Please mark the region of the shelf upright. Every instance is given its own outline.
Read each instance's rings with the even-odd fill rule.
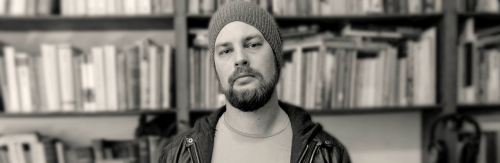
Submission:
[[[429,163],[431,158],[429,154],[429,145],[432,140],[430,140],[431,126],[438,118],[444,115],[456,113],[457,101],[457,63],[457,29],[458,31],[457,23],[456,0],[443,0],[443,9],[442,7],[443,17],[439,25],[439,40],[438,44],[439,49],[437,59],[438,68],[437,77],[437,92],[438,102],[441,104],[442,108],[440,112],[426,112],[422,113],[422,163]],[[448,151],[457,151],[458,145],[457,147],[458,140],[455,134],[448,134],[444,135],[437,135],[438,138],[445,139]],[[448,152],[448,159],[449,163],[459,162],[458,157],[458,153],[454,152]]]
[[[174,27],[176,40],[175,59],[175,77],[176,87],[175,94],[177,114],[176,116],[177,122],[178,133],[184,132],[185,127],[182,122],[189,123],[189,85],[189,74],[188,52],[187,29],[188,31],[187,22],[187,2],[184,0],[175,0],[175,6]]]

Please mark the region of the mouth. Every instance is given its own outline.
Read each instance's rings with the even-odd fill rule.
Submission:
[[[236,75],[233,80],[232,82],[234,83],[235,81],[241,78],[248,77],[256,77],[254,75],[248,74],[238,74],[240,75]]]

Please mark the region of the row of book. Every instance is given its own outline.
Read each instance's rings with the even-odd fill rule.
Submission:
[[[137,139],[129,140],[116,140],[96,139],[92,140],[92,147],[73,147],[55,138],[43,136],[36,133],[20,133],[0,136],[0,163],[157,163],[160,155],[161,149],[160,144],[165,144],[159,136],[145,136]]]
[[[137,41],[132,45],[120,49],[113,45],[94,46],[86,51],[81,50],[67,43],[57,44],[41,44],[40,55],[30,55],[18,51],[12,46],[3,46],[3,53],[0,57],[0,84],[1,96],[5,105],[5,113],[60,112],[84,112],[159,109],[166,109],[171,108],[173,81],[172,74],[173,70],[172,51],[169,44],[159,45],[149,39],[142,39]]]
[[[500,5],[499,1],[495,0],[456,0],[457,9],[458,11],[467,12],[473,12],[492,13],[498,13],[500,10]]]
[[[317,16],[340,15],[376,14],[408,14],[431,13],[437,13],[442,11],[442,0],[244,0],[246,1],[258,4],[259,6],[276,15],[293,16]],[[218,8],[228,2],[233,0],[189,0],[188,7],[188,13],[193,14],[211,14]]]
[[[15,16],[30,15],[63,15],[68,16],[97,15],[140,15],[163,14],[173,14],[174,10],[174,0],[0,0],[0,15],[11,15]]]
[[[474,18],[469,18],[464,25],[464,30],[460,36],[459,43],[457,47],[458,57],[458,77],[457,82],[458,88],[457,94],[459,103],[467,104],[484,103],[500,103],[500,51],[498,43],[500,40],[500,26],[487,27],[477,31],[475,28]]]
[[[210,53],[208,49],[208,30],[202,30],[192,29],[189,33],[197,36],[193,40],[193,46],[189,48],[189,71],[190,81],[189,85],[190,89],[190,104],[191,108],[196,109],[215,109],[220,107],[224,105],[225,101],[225,97],[222,93],[219,83],[217,79],[212,58]]]
[[[163,14],[173,14],[175,6],[174,5],[174,0],[61,0],[61,15],[66,15],[70,16],[77,15],[140,15]]]
[[[436,77],[436,28],[432,27],[421,32],[416,37],[408,38],[400,33],[393,32],[367,31],[352,28],[348,24],[343,30],[341,36],[335,36],[331,34],[320,34],[305,38],[284,40],[285,63],[282,68],[281,79],[277,86],[279,99],[309,109],[329,109],[395,106],[432,105],[436,103]],[[382,37],[389,38],[395,42],[385,42],[381,40],[367,40],[367,38]]]

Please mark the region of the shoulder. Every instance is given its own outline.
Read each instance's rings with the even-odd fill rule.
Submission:
[[[336,138],[328,133],[322,130],[316,135],[314,139],[317,141],[321,141],[324,146],[324,147],[328,148],[330,152],[329,153],[334,160],[339,160],[339,163],[350,163],[350,159],[347,148]]]

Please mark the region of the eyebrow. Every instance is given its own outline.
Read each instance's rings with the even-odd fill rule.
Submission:
[[[253,34],[255,35],[252,35],[245,37],[244,41],[248,41],[254,38],[260,38],[262,37],[258,34]]]
[[[262,38],[261,35],[257,34],[252,35],[248,36],[243,39],[244,41],[248,41],[252,39],[257,38],[261,39]],[[225,47],[230,45],[232,43],[228,42],[223,42],[225,43],[219,43],[215,45],[215,49],[216,48],[223,46]]]

